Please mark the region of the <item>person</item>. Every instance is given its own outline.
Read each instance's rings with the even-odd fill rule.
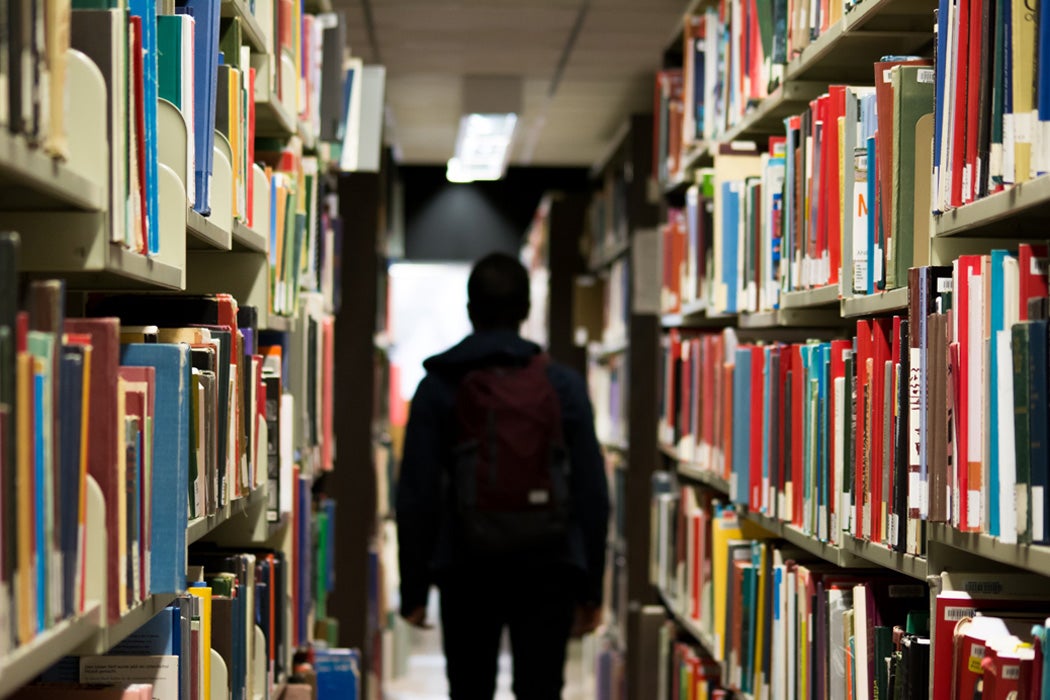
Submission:
[[[595,630],[600,622],[609,504],[608,486],[585,383],[578,372],[549,360],[537,345],[519,336],[519,329],[529,312],[529,277],[522,264],[509,255],[493,253],[476,262],[468,281],[468,313],[474,331],[452,348],[425,361],[426,374],[415,392],[407,425],[396,502],[399,547],[401,614],[412,626],[425,627],[428,592],[436,584],[440,594],[440,617],[451,700],[491,699],[495,692],[500,644],[504,628],[508,628],[513,662],[513,690],[518,700],[546,700],[560,697],[569,638]],[[473,545],[459,507],[465,492],[474,490],[473,482],[465,483],[455,478],[458,426],[456,409],[469,378],[484,368],[524,367],[541,366],[538,384],[548,381],[557,400],[549,414],[557,416],[567,462],[567,517],[564,526],[533,546],[500,551],[498,539],[506,533],[490,534],[487,548]]]

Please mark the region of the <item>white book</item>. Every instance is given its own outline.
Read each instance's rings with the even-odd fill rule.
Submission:
[[[843,520],[843,514],[847,512],[849,504],[844,486],[844,478],[846,458],[845,451],[846,435],[848,415],[847,411],[846,382],[845,377],[839,377],[834,380],[834,400],[835,404],[834,427],[834,434],[835,448],[833,456],[833,475],[835,490],[831,497],[835,500],[835,511],[831,520],[830,540],[837,544],[841,539],[841,529],[840,524]]]
[[[871,622],[868,618],[868,614],[866,602],[866,584],[858,584],[853,588],[854,614],[854,649],[856,689],[854,700],[872,700],[870,669],[867,661],[875,651],[870,649],[868,633]]]

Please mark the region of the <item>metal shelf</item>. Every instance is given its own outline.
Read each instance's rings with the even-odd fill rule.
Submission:
[[[842,299],[842,317],[847,318],[862,317],[888,313],[908,309],[908,291],[907,287],[895,289],[870,295],[860,295]]]
[[[663,590],[659,590],[659,594],[666,608],[678,624],[696,640],[709,656],[720,661],[716,648],[716,642],[714,636],[706,631],[698,622],[683,614],[676,600],[670,594]]]
[[[186,535],[187,545],[191,544],[203,538],[224,522],[237,515],[242,514],[257,504],[266,501],[267,486],[263,484],[255,489],[246,496],[230,501],[227,505],[211,515],[195,518],[188,523]]]
[[[830,542],[823,542],[806,533],[796,526],[767,516],[760,513],[742,510],[740,515],[754,522],[774,535],[807,552],[823,560],[840,567],[849,568],[869,568],[874,566],[872,563]]]
[[[781,309],[798,309],[828,306],[838,303],[839,297],[839,285],[832,284],[812,289],[781,293],[780,304]]]
[[[183,289],[183,270],[175,266],[108,242],[101,244],[108,247],[102,261],[97,258],[86,261],[77,254],[83,251],[61,249],[56,251],[53,241],[48,241],[43,236],[33,235],[23,238],[23,271],[30,276],[53,275],[61,276],[66,280],[68,288],[78,290],[149,290],[162,289],[179,291]]]
[[[280,102],[273,93],[268,101],[256,101],[256,137],[274,137],[284,139],[296,133],[297,121]]]
[[[753,136],[783,133],[784,127],[783,118],[800,113],[808,103],[827,89],[827,82],[797,81],[789,81],[779,86],[755,108],[746,114],[737,124],[717,140],[721,143],[728,143]]]
[[[601,446],[608,450],[625,453],[629,450],[629,444],[625,441],[610,440],[604,439],[600,441]]]
[[[99,602],[90,602],[85,612],[78,616],[58,623],[52,628],[41,633],[29,642],[10,651],[0,662],[0,697],[8,696],[30,681],[37,675],[91,639],[98,632],[101,612]]]
[[[928,540],[962,550],[979,557],[1036,573],[1045,576],[1050,576],[1050,546],[1018,544],[1006,544],[992,536],[981,533],[960,532],[946,523],[928,523]]]
[[[629,344],[626,338],[617,341],[608,343],[596,344],[592,345],[589,349],[589,354],[591,358],[601,363],[607,362],[611,358],[625,353],[629,348]]]
[[[1050,219],[1050,187],[1050,175],[1044,175],[944,213],[935,218],[936,237],[966,236],[977,235],[988,237],[1001,237],[1009,239],[1019,239],[1032,238],[1032,231],[1045,231]]]
[[[926,558],[918,556],[895,551],[882,544],[854,538],[849,535],[844,535],[843,549],[865,560],[921,581],[926,581],[928,567]]]
[[[70,170],[66,164],[49,156],[38,148],[30,147],[24,137],[5,131],[0,134],[0,210],[23,211],[99,211],[105,207],[105,190],[102,186]]]
[[[265,235],[249,227],[240,221],[236,220],[233,228],[232,237],[233,249],[241,251],[251,251],[264,253],[268,253],[268,241]]]
[[[231,233],[221,228],[208,218],[201,215],[190,206],[187,212],[187,248],[192,249],[216,250],[227,251],[231,249]]]
[[[259,53],[270,53],[270,48],[266,46],[264,30],[252,12],[246,0],[223,0],[221,7],[221,13],[223,17],[240,17],[243,37],[251,44],[253,49]]]
[[[704,469],[697,464],[689,462],[679,461],[678,463],[677,472],[680,476],[690,480],[698,482],[715,489],[723,493],[728,494],[729,490],[729,483],[721,476],[710,470]]]
[[[262,326],[262,329],[283,332],[289,332],[293,330],[295,322],[294,317],[282,316],[270,313],[268,314],[265,322]]]

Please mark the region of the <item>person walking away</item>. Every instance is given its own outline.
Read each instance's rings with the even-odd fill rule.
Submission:
[[[561,696],[568,639],[595,629],[599,625],[609,509],[608,485],[585,383],[580,374],[551,360],[537,345],[520,337],[519,330],[529,311],[529,280],[525,268],[511,256],[493,253],[477,262],[468,280],[468,312],[474,331],[452,348],[425,361],[426,375],[417,388],[410,411],[396,500],[401,584],[401,615],[412,625],[426,627],[426,605],[431,584],[439,588],[444,649],[451,700],[490,700],[494,696],[502,631],[509,628],[513,670],[513,689],[517,700],[553,700]]]

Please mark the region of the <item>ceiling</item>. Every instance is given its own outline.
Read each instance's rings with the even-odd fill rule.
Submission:
[[[453,153],[461,108],[462,79],[466,74],[519,75],[523,78],[523,108],[511,156],[513,165],[560,166],[590,166],[605,153],[616,133],[630,112],[651,110],[653,76],[688,4],[687,0],[333,0],[334,9],[346,12],[351,52],[369,63],[383,63],[387,69],[388,136],[404,164],[444,164]],[[560,62],[583,6],[587,6],[580,29],[553,96],[548,97]],[[374,33],[367,30],[370,14]]]

